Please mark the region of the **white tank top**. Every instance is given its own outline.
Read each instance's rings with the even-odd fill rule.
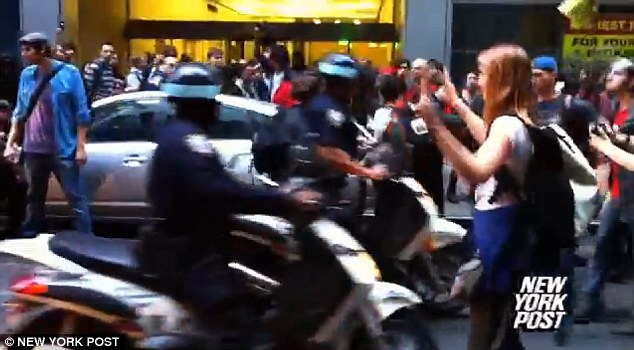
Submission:
[[[506,115],[496,118],[491,126],[491,131],[499,129],[502,129],[509,138],[512,145],[511,155],[507,160],[505,164],[515,179],[517,179],[522,185],[526,171],[533,152],[533,145],[527,130],[522,121],[515,117]],[[475,208],[479,210],[490,210],[514,204],[519,202],[515,195],[509,192],[500,194],[495,202],[491,203],[489,201],[496,187],[498,181],[492,176],[484,182],[478,185],[475,192]]]

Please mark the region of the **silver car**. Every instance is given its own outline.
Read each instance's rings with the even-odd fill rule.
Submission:
[[[165,94],[159,91],[151,91],[119,95],[97,101],[93,105],[94,122],[89,130],[87,147],[88,162],[83,169],[84,185],[89,202],[92,218],[97,221],[138,222],[151,218],[149,205],[146,201],[146,185],[148,168],[157,145],[155,141],[159,130],[173,115],[172,109],[167,100]],[[277,113],[277,107],[273,104],[235,96],[220,95],[216,98],[221,104],[220,120],[209,134],[224,163],[243,181],[255,184],[254,171],[250,168],[251,138],[258,123],[271,117]],[[51,176],[47,198],[47,216],[54,219],[68,218],[73,215],[67,205],[64,193],[55,178]]]

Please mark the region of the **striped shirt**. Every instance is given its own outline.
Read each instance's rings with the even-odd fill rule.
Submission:
[[[115,79],[113,70],[111,65],[101,63],[101,67],[100,79],[99,77],[95,83],[95,73],[100,67],[100,61],[94,61],[85,65],[83,76],[87,91],[87,96],[94,101],[99,100],[99,99],[112,96],[115,88]]]

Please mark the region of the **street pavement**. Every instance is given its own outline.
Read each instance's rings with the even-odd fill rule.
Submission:
[[[613,325],[604,323],[591,323],[589,324],[576,324],[573,331],[573,335],[567,348],[577,350],[634,350],[634,337],[625,337],[610,335],[609,328]],[[469,326],[466,316],[461,318],[451,318],[433,319],[431,328],[438,341],[441,350],[454,350],[466,349],[467,337]],[[626,284],[608,284],[605,296],[606,303],[609,308],[625,309],[634,311],[634,280]],[[552,333],[522,333],[522,340],[527,350],[540,350],[563,349],[554,345]],[[467,202],[453,203],[445,202],[446,216],[450,218],[471,218],[472,205]],[[579,251],[580,255],[590,259],[593,253],[593,246],[591,238],[582,239]],[[585,280],[586,268],[578,268],[576,275],[579,280]],[[449,167],[445,167],[445,185],[448,181]]]
[[[609,324],[602,324],[592,323],[583,325],[575,325],[573,335],[568,349],[579,350],[634,350],[634,337],[622,337],[611,335],[609,331]],[[441,350],[455,350],[466,349],[468,330],[468,321],[465,316],[447,317],[430,317],[430,327],[438,343]],[[634,283],[630,283],[622,285],[609,284],[607,288],[606,299],[610,307],[634,309]],[[523,333],[522,338],[527,350],[544,350],[559,349],[554,346],[552,334],[548,333]],[[5,265],[5,261],[0,261],[3,267],[0,277],[0,303],[5,302],[8,295],[7,290],[12,277],[28,271],[29,267],[22,265]],[[4,332],[4,314],[0,310],[0,335]]]
[[[610,324],[593,324],[575,325],[570,344],[567,348],[577,350],[634,350],[634,337],[624,337],[614,336],[609,333]],[[439,345],[441,350],[458,350],[466,348],[468,332],[468,320],[465,316],[447,317],[430,317],[430,327]],[[609,283],[606,293],[606,299],[610,308],[627,308],[634,311],[634,282],[619,285]],[[2,268],[0,275],[0,303],[5,302],[8,295],[7,291],[10,281],[17,276],[29,270],[29,266],[17,264],[8,264],[0,258],[0,264]],[[559,349],[554,346],[552,334],[548,333],[524,333],[522,338],[527,350],[542,350]],[[457,205],[449,204],[449,214],[460,216],[469,211],[469,205],[464,203]],[[581,248],[582,255],[591,256],[593,247],[587,238]],[[4,314],[0,308],[0,334],[2,334],[4,325]],[[579,279],[583,279],[584,269],[579,269],[578,273]]]
[[[568,349],[579,350],[634,350],[634,337],[626,337],[614,336],[609,333],[609,324],[590,323],[592,324],[575,325]],[[429,317],[430,327],[435,336],[441,350],[455,350],[466,349],[469,325],[466,316],[446,317]],[[634,281],[625,284],[608,284],[606,292],[606,300],[609,308],[626,308],[634,311]],[[0,264],[2,268],[0,275],[0,303],[5,302],[8,295],[7,291],[11,280],[17,276],[29,270],[29,266],[14,264],[5,264],[0,255]],[[527,350],[542,350],[561,349],[554,346],[552,333],[524,333],[521,338]],[[446,203],[446,213],[448,217],[466,218],[470,217],[471,205],[465,201],[457,204]],[[581,254],[588,257],[592,255],[592,245],[590,239],[585,239],[580,249]],[[97,229],[96,233],[111,236],[113,229],[110,225]],[[4,313],[0,307],[0,335],[4,329]],[[583,279],[584,269],[580,268],[578,272],[579,279]],[[445,175],[449,174],[446,168]]]
[[[609,331],[612,324],[602,323],[591,323],[589,324],[575,324],[569,344],[566,348],[573,350],[634,350],[634,337],[627,337],[611,335]],[[452,318],[436,319],[431,322],[431,328],[441,350],[455,350],[466,349],[469,326],[467,318]],[[634,282],[623,285],[608,285],[606,292],[606,300],[609,308],[628,308],[634,311]],[[523,333],[521,337],[526,350],[545,350],[564,349],[554,345],[552,333]]]

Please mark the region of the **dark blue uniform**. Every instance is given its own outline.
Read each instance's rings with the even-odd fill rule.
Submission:
[[[309,124],[309,128],[316,144],[323,147],[331,147],[340,149],[348,153],[354,161],[358,158],[358,146],[357,142],[358,128],[353,124],[354,120],[348,107],[338,102],[328,95],[320,94],[313,99],[306,110],[305,115]],[[324,201],[330,204],[337,204],[343,199],[340,192],[346,185],[346,173],[329,166],[324,169],[324,173],[319,175],[319,181],[311,188],[325,195]],[[326,216],[350,230],[354,230],[354,212],[356,208],[352,205],[329,211]]]
[[[319,135],[316,141],[320,146],[338,148],[349,154],[352,159],[356,159],[358,154],[358,149],[357,140],[358,130],[354,124],[349,108],[336,101],[328,95],[323,94],[315,97],[311,102],[306,112],[308,120],[311,124],[311,129],[315,134]]]
[[[140,254],[142,266],[174,284],[181,293],[180,297],[204,310],[223,304],[235,291],[233,278],[227,267],[230,253],[227,246],[230,213],[256,213],[280,215],[291,210],[291,203],[287,196],[278,191],[270,189],[255,189],[239,182],[226,172],[203,129],[191,122],[177,119],[162,130],[153,160],[148,191],[150,200],[156,216],[166,219],[153,234],[142,241]]]

